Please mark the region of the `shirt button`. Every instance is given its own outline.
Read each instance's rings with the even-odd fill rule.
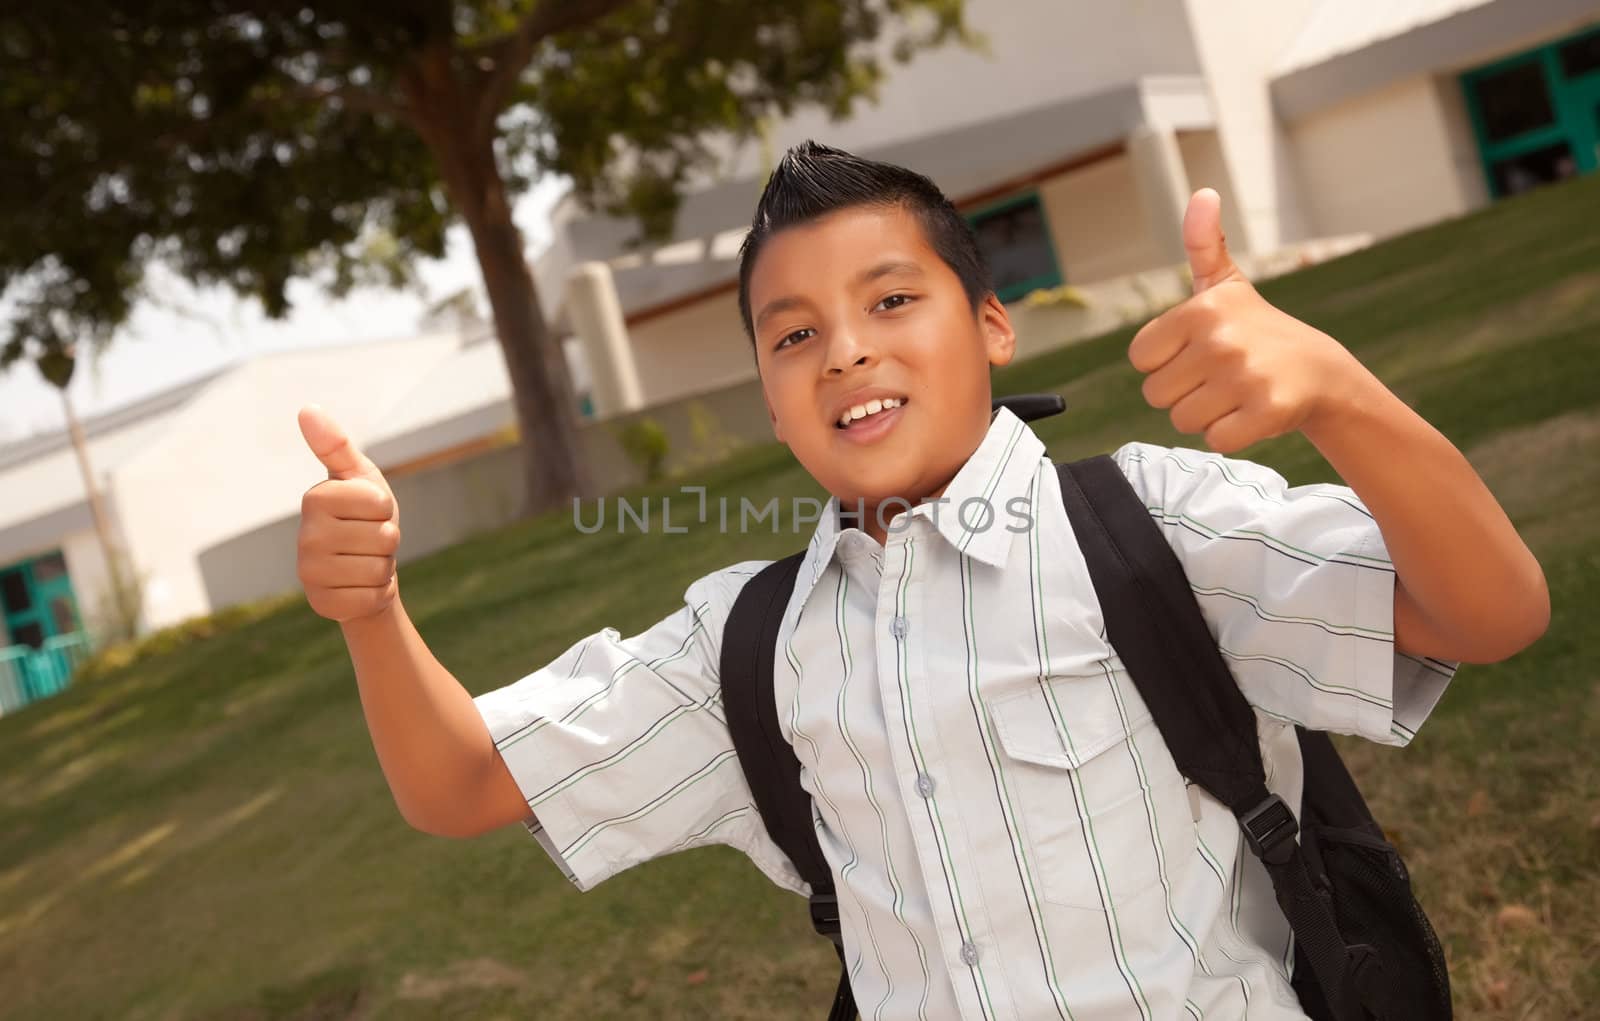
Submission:
[[[890,623],[890,631],[893,636],[900,639],[906,635],[908,628],[908,622],[906,618],[902,616],[895,616]]]
[[[973,942],[963,942],[960,952],[961,959],[967,966],[975,966],[978,962],[979,958],[979,954],[977,946]]]
[[[915,787],[919,795],[925,799],[931,797],[935,786],[933,778],[925,773],[919,773],[915,782]]]

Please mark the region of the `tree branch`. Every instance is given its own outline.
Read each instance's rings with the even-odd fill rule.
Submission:
[[[477,102],[474,120],[474,134],[480,138],[492,138],[496,117],[507,101],[516,83],[529,64],[538,43],[547,37],[592,23],[629,4],[633,0],[539,0],[533,10],[524,17],[513,34],[469,52],[468,56],[475,62],[486,58],[492,65]]]
[[[296,83],[288,92],[295,98],[316,102],[335,99],[351,109],[374,114],[388,115],[409,122],[410,112],[405,105],[374,91],[353,85],[329,83],[301,84]]]

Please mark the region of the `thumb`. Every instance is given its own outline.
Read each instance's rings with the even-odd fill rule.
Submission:
[[[382,476],[375,464],[359,451],[339,424],[318,406],[311,405],[301,409],[298,416],[299,427],[308,446],[327,469],[331,479],[367,478],[383,483]]]
[[[1187,207],[1182,226],[1183,241],[1187,252],[1193,279],[1193,292],[1198,294],[1234,275],[1241,275],[1228,252],[1220,219],[1221,197],[1213,188],[1203,188],[1193,194]]]

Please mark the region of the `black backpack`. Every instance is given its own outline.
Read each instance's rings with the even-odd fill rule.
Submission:
[[[1266,788],[1255,718],[1215,644],[1176,555],[1115,462],[1105,455],[1057,466],[1066,509],[1102,607],[1109,640],[1138,688],[1181,773],[1234,811],[1250,847],[1266,867],[1297,944],[1292,983],[1307,1014],[1316,1021],[1446,1021],[1453,1016],[1443,949],[1410,887],[1408,870],[1372,814],[1326,733],[1296,728],[1305,766],[1301,816]],[[727,620],[721,654],[721,691],[733,742],[767,831],[811,887],[810,909],[814,928],[832,941],[844,965],[840,919],[832,876],[813,830],[811,800],[799,783],[800,764],[779,730],[773,682],[777,635],[804,552],[773,562],[745,584]],[[1027,420],[1056,412],[1065,405],[1055,394],[997,399]],[[828,1019],[849,1021],[857,1016],[847,974],[843,969]]]

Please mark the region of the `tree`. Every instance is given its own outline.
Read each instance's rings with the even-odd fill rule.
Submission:
[[[62,349],[42,351],[36,363],[41,375],[59,394],[68,431],[83,482],[86,500],[106,567],[108,582],[106,593],[99,610],[102,619],[101,638],[108,641],[119,641],[133,636],[137,631],[140,611],[140,587],[127,576],[131,568],[110,524],[93,471],[87,441],[72,405],[68,390],[76,365],[76,352],[70,345]]]
[[[442,256],[446,227],[458,217],[471,236],[511,382],[527,472],[530,512],[586,491],[587,478],[576,452],[577,409],[560,347],[548,334],[512,211],[514,200],[539,174],[565,174],[587,207],[636,219],[640,241],[668,237],[685,184],[715,170],[714,138],[749,139],[764,118],[817,103],[839,118],[872,93],[885,71],[873,52],[892,25],[895,60],[954,38],[970,42],[959,0],[660,0],[399,0],[383,4],[344,0],[300,4],[222,0],[31,4],[0,17],[0,280],[8,311],[0,327],[0,366],[108,340],[139,299],[147,265],[160,261],[197,283],[225,285],[258,299],[273,317],[287,313],[286,285],[297,276],[321,277],[337,295],[362,282],[404,283],[417,256]]]

